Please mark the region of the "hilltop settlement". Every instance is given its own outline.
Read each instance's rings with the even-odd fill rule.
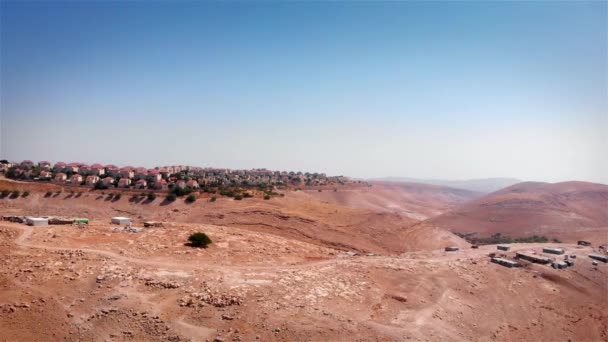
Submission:
[[[234,170],[223,168],[207,168],[179,165],[150,168],[127,166],[120,167],[112,164],[104,165],[97,163],[90,165],[78,162],[67,163],[61,162],[51,163],[47,161],[42,161],[35,163],[30,160],[24,160],[20,162],[10,162],[6,160],[0,160],[0,172],[4,172],[7,178],[25,181],[50,182],[63,185],[86,186],[101,189],[116,188],[133,189],[168,190],[175,188],[183,188],[196,189],[212,187],[258,187],[262,188],[284,186],[325,186],[335,184],[345,184],[352,181],[342,176],[329,177],[322,173],[275,171],[264,169],[240,170]]]

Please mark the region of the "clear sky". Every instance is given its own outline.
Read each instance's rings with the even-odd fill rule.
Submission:
[[[175,164],[237,168],[265,167],[269,169],[315,171],[358,177],[402,176],[407,177],[457,179],[502,176],[545,181],[584,180],[608,183],[607,2],[291,2],[89,2],[1,2],[1,157],[11,160],[83,161],[148,166]]]

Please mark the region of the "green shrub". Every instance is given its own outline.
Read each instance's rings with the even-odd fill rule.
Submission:
[[[31,194],[27,191],[25,191],[22,195],[22,197],[27,197]]]
[[[11,192],[8,190],[3,190],[1,193],[1,195],[3,198],[9,196]]]
[[[210,244],[212,243],[211,239],[204,233],[200,232],[196,232],[196,233],[191,234],[188,239],[189,242],[192,247],[201,247],[205,248]]]
[[[147,199],[150,201],[154,201],[156,198],[156,194],[153,192],[149,192],[147,195]]]
[[[270,200],[271,198],[271,196],[269,195],[264,195],[264,200]]]
[[[211,202],[215,202],[217,200],[217,196],[212,196],[210,199]]]
[[[114,194],[114,199],[116,200],[120,200],[122,196],[122,195],[121,193],[118,193]]]
[[[20,191],[16,190],[12,192],[11,197],[12,198],[17,198],[21,195]]]
[[[243,196],[239,194],[238,194],[234,196],[234,200],[242,200],[243,198]]]
[[[185,202],[188,203],[192,203],[196,201],[196,196],[194,194],[190,194],[186,199]]]
[[[177,198],[177,196],[173,193],[169,193],[165,198],[166,201],[171,202],[175,201]]]

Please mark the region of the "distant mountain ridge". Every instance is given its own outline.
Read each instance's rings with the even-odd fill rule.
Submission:
[[[515,178],[500,177],[464,180],[451,180],[429,179],[422,179],[403,177],[386,177],[382,178],[370,179],[374,181],[397,182],[419,183],[443,186],[467,190],[484,193],[490,193],[522,182],[523,181]]]
[[[522,237],[534,235],[544,235],[572,242],[581,237],[595,238],[598,243],[608,243],[608,185],[586,182],[571,181],[557,183],[523,182],[483,196],[453,210],[432,218],[427,221],[438,227],[460,233],[475,233],[482,237],[498,233],[515,237]]]

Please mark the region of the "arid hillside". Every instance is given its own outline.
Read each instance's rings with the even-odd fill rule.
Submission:
[[[515,341],[605,341],[608,337],[608,317],[603,309],[608,298],[606,264],[594,265],[587,254],[599,252],[591,247],[561,244],[568,254],[577,254],[575,266],[560,270],[544,265],[524,263],[522,268],[507,268],[490,262],[488,254],[496,251],[496,246],[482,246],[478,249],[464,248],[457,252],[438,250],[405,253],[398,256],[352,256],[335,249],[245,229],[204,224],[172,223],[162,228],[149,228],[139,233],[117,232],[109,223],[93,223],[86,229],[70,226],[29,227],[18,223],[0,222],[0,255],[3,265],[0,269],[0,333],[8,341],[223,341]],[[192,231],[206,231],[214,242],[208,249],[194,249],[183,244]],[[513,259],[515,252],[533,250],[540,254],[545,244],[514,245],[504,256]]]
[[[603,243],[608,242],[608,185],[583,182],[544,183],[524,182],[490,194],[427,221],[430,224],[459,233],[477,233],[484,236],[500,233],[514,237],[530,236],[534,234],[571,241],[584,238],[598,239]]]
[[[119,191],[88,191],[71,193],[72,189],[65,189],[48,197],[42,192],[38,192],[29,184],[5,182],[0,184],[15,190],[25,186],[34,191],[26,198],[6,199],[0,200],[0,215],[25,215],[85,217],[106,223],[113,216],[128,216],[140,223],[146,220],[158,220],[168,222],[198,223],[241,228],[286,237],[330,247],[364,253],[395,254],[404,252],[442,248],[449,245],[464,246],[466,242],[453,234],[427,225],[418,225],[419,221],[395,212],[348,207],[327,201],[320,201],[317,197],[303,191],[286,191],[284,196],[265,200],[258,197],[238,201],[221,196],[214,202],[209,201],[209,194],[201,195],[196,202],[187,205],[181,197],[173,203],[165,203],[161,195],[153,201],[144,200],[132,201],[129,193],[123,193],[120,199],[109,199],[108,195]],[[45,190],[51,185],[44,185]]]
[[[483,195],[472,191],[434,185],[414,183],[384,182],[372,182],[370,187],[363,187],[351,189],[338,189],[338,191],[325,191],[321,192],[311,191],[306,193],[318,200],[343,206],[354,208],[368,209],[373,211],[397,213],[418,220],[423,220],[440,214]]]

